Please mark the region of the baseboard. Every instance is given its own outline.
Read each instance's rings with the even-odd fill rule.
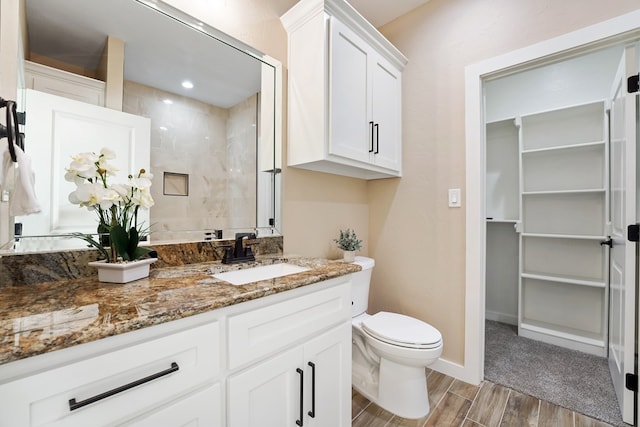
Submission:
[[[516,315],[512,315],[510,314],[485,310],[485,319],[499,322],[516,326],[518,325],[518,319]]]
[[[441,373],[455,378],[461,381],[471,384],[478,385],[474,378],[471,377],[467,369],[463,366],[459,364],[440,358],[436,362],[429,366],[429,368],[436,371]]]

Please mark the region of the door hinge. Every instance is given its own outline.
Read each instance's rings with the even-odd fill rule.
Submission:
[[[640,91],[640,72],[639,74],[631,76],[627,79],[627,90],[629,94],[636,93]]]
[[[636,392],[638,391],[638,376],[634,374],[629,373],[625,373],[625,388],[631,391]]]
[[[639,242],[640,232],[640,225],[638,224],[633,224],[628,226],[627,235],[627,239],[632,242]]]

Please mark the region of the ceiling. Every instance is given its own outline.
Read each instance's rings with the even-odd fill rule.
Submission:
[[[355,9],[377,28],[393,20],[426,3],[429,0],[347,0]]]
[[[29,43],[32,52],[89,69],[97,69],[107,34],[125,41],[125,79],[135,81],[173,93],[197,99],[217,106],[228,107],[259,91],[261,63],[251,56],[216,41],[210,37],[160,13],[153,13],[152,8],[131,0],[26,0],[26,9]],[[376,28],[423,4],[429,0],[348,0]],[[185,79],[190,79],[196,86],[191,90],[183,89],[179,84]]]

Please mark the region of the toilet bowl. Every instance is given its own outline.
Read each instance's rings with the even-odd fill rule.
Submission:
[[[411,419],[421,418],[429,414],[429,407],[425,368],[436,361],[442,353],[442,338],[440,332],[431,325],[409,316],[390,312],[367,313],[369,288],[372,269],[375,264],[373,259],[357,256],[355,262],[362,267],[362,271],[352,274],[352,344],[352,386],[364,396],[381,407],[401,417]]]

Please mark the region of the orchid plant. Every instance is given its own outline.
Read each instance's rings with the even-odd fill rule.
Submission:
[[[108,233],[110,239],[95,239],[91,234],[73,233],[76,237],[80,238],[99,250],[109,263],[137,260],[152,251],[148,248],[139,246],[140,241],[148,234],[148,228],[140,229],[138,225],[138,212],[140,208],[147,209],[153,206],[154,202],[150,192],[152,174],[141,168],[136,176],[129,174],[127,183],[109,184],[107,180],[119,170],[108,162],[116,157],[114,151],[104,147],[99,154],[91,152],[80,153],[72,157],[72,161],[66,170],[65,181],[74,182],[77,188],[68,195],[70,202],[96,212],[98,219],[98,234]]]

